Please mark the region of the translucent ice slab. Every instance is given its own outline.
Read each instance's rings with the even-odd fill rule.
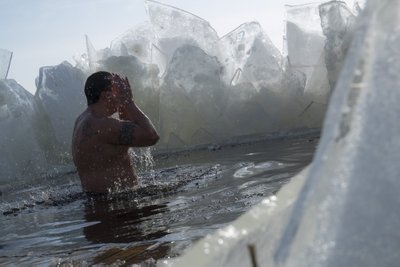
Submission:
[[[39,76],[36,81],[37,83],[37,90],[35,96],[35,100],[40,106],[42,111],[49,120],[54,131],[54,135],[60,151],[63,151],[62,156],[71,163],[71,157],[70,153],[72,133],[75,120],[80,113],[86,108],[86,99],[83,91],[85,80],[85,75],[80,69],[73,67],[69,62],[64,62],[58,66],[48,67],[42,67],[39,72]]]
[[[12,52],[4,49],[0,49],[0,79],[6,79],[9,70],[12,57]]]
[[[308,169],[296,177],[273,198],[267,199],[230,225],[203,239],[182,257],[172,261],[160,262],[159,266],[235,266],[248,267],[252,266],[301,267],[315,266],[324,267],[347,266],[398,266],[400,261],[398,250],[400,243],[400,236],[398,232],[400,225],[400,214],[398,210],[400,203],[399,155],[400,145],[399,138],[400,128],[399,119],[400,83],[400,41],[399,20],[400,0],[370,0],[356,27],[352,42],[331,100],[320,143],[313,162]]]
[[[146,0],[145,3],[147,10],[155,35],[158,40],[157,46],[166,54],[168,63],[177,48],[185,44],[195,45],[199,47],[209,55],[216,55],[215,46],[218,40],[218,36],[216,32],[207,21],[195,15],[181,9],[150,0]]]
[[[24,179],[32,174],[46,170],[47,165],[41,148],[41,144],[37,136],[42,129],[36,125],[38,108],[35,104],[34,97],[14,80],[0,80],[0,127],[1,131],[0,140],[1,153],[0,160],[0,184],[4,183],[16,178]]]

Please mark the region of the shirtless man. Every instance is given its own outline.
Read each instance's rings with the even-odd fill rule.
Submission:
[[[155,145],[159,139],[158,133],[149,119],[134,103],[128,79],[124,79],[117,75],[106,72],[97,72],[88,77],[84,89],[88,105],[87,109],[77,118],[73,132],[72,145],[73,159],[78,171],[84,191],[94,193],[103,193],[116,188],[116,183],[125,188],[130,188],[137,185],[137,178],[128,153],[129,147],[143,147]],[[118,111],[120,120],[109,117]]]

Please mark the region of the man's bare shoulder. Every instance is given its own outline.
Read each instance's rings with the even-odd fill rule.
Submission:
[[[120,121],[117,119],[110,117],[99,117],[95,116],[89,112],[87,110],[80,115],[79,115],[75,122],[75,128],[78,129],[83,128],[89,126],[95,130],[100,131],[108,128],[111,126],[118,125]]]
[[[108,117],[97,117],[87,111],[85,111],[76,119],[74,131],[74,142],[79,141],[80,144],[83,141],[88,141],[92,139],[102,139],[102,136],[106,135],[115,128],[119,126],[119,120],[114,118]]]

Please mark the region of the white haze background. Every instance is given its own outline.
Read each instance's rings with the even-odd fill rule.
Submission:
[[[12,63],[8,77],[16,80],[29,91],[34,93],[36,89],[34,81],[39,72],[39,67],[57,65],[66,59],[75,65],[72,55],[79,55],[86,52],[84,35],[87,34],[96,49],[108,47],[111,41],[129,29],[148,19],[143,0],[34,0],[0,0],[0,48],[7,49],[14,52]],[[285,15],[285,3],[290,5],[307,3],[311,1],[298,0],[195,0],[163,0],[162,3],[174,6],[192,13],[210,22],[221,37],[243,23],[251,21],[258,21],[269,36],[278,49],[282,50],[282,39]],[[349,5],[354,1],[348,0]]]

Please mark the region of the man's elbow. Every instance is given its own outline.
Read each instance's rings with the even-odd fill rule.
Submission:
[[[160,138],[157,132],[152,133],[149,137],[149,141],[148,139],[149,145],[149,146],[153,146],[154,145],[158,142]]]

